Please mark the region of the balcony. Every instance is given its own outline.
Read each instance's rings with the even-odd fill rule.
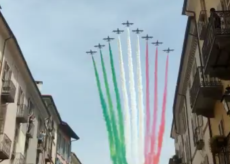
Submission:
[[[204,40],[205,38],[207,27],[207,23],[208,25],[207,20],[207,15],[206,10],[202,10],[200,13],[199,19],[198,22],[198,33],[201,40]]]
[[[11,144],[11,140],[9,138],[6,134],[0,134],[0,159],[2,160],[9,159],[10,157]]]
[[[28,127],[26,135],[28,138],[33,138],[34,132],[34,124],[33,123],[30,123],[29,122]]]
[[[28,121],[29,111],[27,106],[23,104],[22,105],[18,105],[17,114],[16,118],[17,118],[18,123],[26,123]]]
[[[219,17],[220,18],[220,22],[218,22],[218,19],[214,19],[213,15],[211,15],[209,23],[208,22],[205,38],[202,49],[203,58],[204,64],[205,74],[209,74],[212,77],[218,77],[219,79],[226,80],[230,80],[230,27],[230,11],[217,11],[216,13]]]
[[[14,162],[13,164],[24,164],[25,162],[25,157],[20,153],[16,153],[15,157]]]
[[[2,86],[2,93],[1,97],[3,102],[6,103],[12,103],[14,102],[16,89],[15,86],[11,80],[4,80]]]
[[[196,113],[197,115],[201,115],[205,117],[212,118],[214,115],[214,105],[216,101],[217,100],[221,98],[222,94],[223,87],[219,79],[213,77],[209,77],[209,75],[204,75],[202,72],[202,68],[200,67],[198,67],[195,74],[192,86],[190,89],[190,99],[191,107],[193,111],[193,113]]]
[[[52,162],[52,154],[51,156],[52,153],[51,148],[47,148],[46,152],[45,153],[45,161],[48,162]]]

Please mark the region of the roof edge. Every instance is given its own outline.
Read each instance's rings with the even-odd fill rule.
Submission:
[[[60,114],[61,113],[59,113],[53,98],[52,95],[42,95],[42,98],[49,98],[54,106],[56,114],[57,114],[58,118],[60,121],[61,123],[62,121]],[[48,110],[48,109],[47,108],[47,110]]]

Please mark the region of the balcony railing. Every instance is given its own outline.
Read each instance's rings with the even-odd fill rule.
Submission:
[[[24,164],[25,162],[25,158],[23,154],[21,153],[16,153],[15,159],[14,160],[14,164]]]
[[[206,10],[202,10],[200,13],[199,19],[198,22],[198,30],[199,36],[201,40],[204,40],[205,38],[207,27],[208,22],[207,21],[207,14]]]
[[[203,58],[205,69],[205,73],[206,73],[213,77],[217,77],[221,79],[228,80],[230,79],[230,73],[229,75],[230,67],[230,61],[229,63],[230,55],[230,11],[217,11],[215,15],[213,14],[210,16],[209,23],[208,23],[205,37],[202,50]]]
[[[191,107],[194,113],[198,114],[196,115],[201,115],[205,117],[213,117],[214,113],[214,104],[217,99],[221,98],[223,87],[221,82],[219,79],[208,76],[210,75],[205,75],[203,72],[201,67],[198,67],[195,74],[193,81],[192,87],[190,89],[190,99]]]
[[[2,91],[2,96],[1,94],[2,100],[6,103],[13,103],[15,98],[16,89],[15,86],[11,80],[3,80]]]
[[[17,121],[20,123],[26,123],[28,121],[29,111],[27,105],[21,104],[22,105],[18,105],[17,114]]]
[[[5,160],[5,159],[9,159],[10,157],[11,144],[11,140],[9,138],[6,134],[0,134],[0,159]]]

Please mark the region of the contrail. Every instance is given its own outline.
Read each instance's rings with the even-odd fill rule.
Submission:
[[[140,164],[143,164],[144,162],[144,113],[143,92],[142,75],[141,71],[141,67],[140,50],[140,45],[139,36],[137,33],[137,47],[136,52],[137,68],[138,86],[138,99],[139,117],[139,154],[140,158],[138,162],[140,162]]]
[[[154,164],[158,164],[159,163],[159,159],[161,154],[162,145],[163,143],[163,139],[165,128],[165,114],[166,110],[167,98],[167,91],[168,75],[168,63],[169,57],[167,54],[166,64],[165,81],[164,91],[163,98],[162,113],[161,117],[161,121],[159,130],[158,141],[158,148],[154,163]]]
[[[146,124],[145,141],[145,157],[146,161],[145,163],[147,164],[149,160],[146,159],[148,159],[149,147],[150,133],[149,135],[150,127],[150,110],[149,93],[149,63],[148,46],[148,41],[146,41]]]
[[[95,61],[93,55],[92,58],[94,69],[96,80],[98,90],[100,99],[101,107],[102,107],[103,115],[106,125],[107,133],[108,131],[108,136],[110,151],[110,155],[111,159],[113,162],[113,164],[119,164],[116,161],[116,152],[115,148],[113,135],[112,128],[110,122],[110,120],[107,107],[104,97],[101,87],[101,84],[97,69]]]
[[[115,145],[116,153],[118,153],[117,158],[117,162],[120,163],[121,163],[122,160],[120,154],[121,154],[120,151],[121,150],[119,138],[118,134],[118,130],[116,124],[115,112],[113,108],[113,105],[110,92],[108,81],[107,75],[106,71],[103,57],[101,49],[100,52],[101,62],[103,74],[105,87],[106,89],[106,93],[108,101],[109,107],[109,113],[111,121],[113,132],[114,139],[115,141]]]
[[[136,98],[135,83],[134,78],[133,63],[132,54],[131,45],[131,41],[129,28],[127,28],[127,33],[128,51],[128,59],[129,77],[129,87],[130,91],[131,105],[131,113],[132,117],[131,119],[132,125],[132,130],[133,142],[132,140],[133,148],[133,152],[132,157],[134,157],[134,163],[135,164],[136,164],[138,160],[135,157],[139,156],[138,155],[138,145],[137,147],[138,140],[137,135],[138,137],[137,116],[137,111]]]
[[[154,158],[155,150],[156,134],[157,117],[158,100],[158,90],[157,92],[158,84],[158,47],[156,47],[155,62],[155,68],[154,75],[155,73],[154,89],[154,99],[153,120],[152,129],[151,140],[151,144],[150,157],[151,161],[149,162],[154,163],[152,162],[156,160]]]
[[[129,106],[128,97],[126,82],[126,80],[124,66],[122,51],[120,35],[118,35],[118,42],[119,58],[120,68],[121,80],[121,84],[123,99],[125,115],[124,124],[125,130],[125,134],[126,152],[126,158],[129,164],[130,161],[131,156],[130,151],[131,153],[131,143],[130,141],[131,137],[130,120]]]
[[[118,119],[120,131],[120,144],[119,142],[120,146],[120,149],[121,153],[120,151],[122,162],[125,164],[127,164],[126,157],[126,152],[124,142],[124,136],[123,115],[121,107],[120,96],[118,87],[117,82],[115,68],[114,66],[113,55],[110,43],[109,42],[109,46],[110,62],[111,68],[113,81],[115,93],[117,105],[118,115]]]

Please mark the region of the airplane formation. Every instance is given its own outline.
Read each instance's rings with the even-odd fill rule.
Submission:
[[[127,28],[134,24],[135,23],[131,23],[128,21],[124,23],[121,24],[123,25],[127,27]],[[112,31],[113,32],[118,34],[118,35],[122,33],[123,31],[124,33],[124,30],[120,30],[118,27],[117,29]],[[147,34],[148,35],[141,37],[147,41],[153,38],[154,37],[150,36]],[[139,34],[143,32],[144,31],[137,28],[138,29],[134,30],[131,31],[137,34]],[[102,39],[108,42],[109,43],[111,43],[109,42],[115,39],[113,38],[112,38],[108,36],[108,37]],[[154,46],[160,46],[158,45],[163,44],[163,42],[159,42],[158,39],[156,42],[152,42],[152,44],[156,45]],[[94,47],[98,48],[100,50],[104,47],[106,46],[104,45],[99,44],[94,46]],[[162,51],[169,53],[175,50],[173,49],[167,48],[169,49],[165,49]],[[87,51],[86,53],[92,55],[98,52],[96,51],[95,51],[89,50],[91,51]]]

